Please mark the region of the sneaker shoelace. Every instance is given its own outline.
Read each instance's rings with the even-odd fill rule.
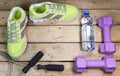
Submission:
[[[13,23],[9,25],[11,26],[7,28],[9,28],[8,32],[8,36],[10,40],[10,42],[17,42],[18,41],[17,32],[18,32],[17,29],[16,23]]]
[[[50,9],[52,9],[53,12],[57,12],[66,13],[66,6],[67,5],[58,3],[54,3],[52,4],[48,4]]]

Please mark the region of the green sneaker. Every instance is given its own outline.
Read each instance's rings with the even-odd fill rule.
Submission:
[[[18,7],[14,7],[11,11],[7,21],[7,29],[8,35],[7,44],[7,48],[8,54],[12,57],[18,57],[22,55],[25,50],[27,44],[27,40],[25,35],[24,32],[25,27],[28,19],[27,18],[26,13],[22,8]]]
[[[30,6],[29,11],[29,18],[34,22],[39,22],[50,19],[59,20],[57,21],[63,22],[70,21],[76,18],[78,14],[78,8],[77,8],[74,6],[66,4],[55,3],[49,2],[42,2],[44,3],[33,4]]]

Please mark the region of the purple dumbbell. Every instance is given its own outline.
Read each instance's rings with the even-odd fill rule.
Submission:
[[[104,60],[86,60],[85,57],[81,56],[80,56],[76,58],[75,67],[76,65],[76,71],[79,72],[85,72],[87,68],[102,68],[106,71],[104,72],[114,72],[116,68],[116,62],[115,58],[114,58],[111,56],[106,56],[102,59]]]
[[[107,16],[100,18],[98,21],[99,28],[100,26],[103,30],[104,40],[104,42],[105,43],[101,44],[100,48],[100,52],[106,54],[111,54],[115,52],[116,52],[116,45],[113,43],[112,43],[110,31],[110,28],[114,25],[112,17],[108,16]]]

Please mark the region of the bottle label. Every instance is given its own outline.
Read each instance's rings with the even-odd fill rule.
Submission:
[[[93,27],[91,27],[91,25],[85,24],[82,26],[82,28],[81,28],[81,33],[82,33],[82,48],[83,48],[83,50],[89,51],[88,50],[94,50],[95,49],[95,42],[94,42],[94,30]],[[93,26],[93,25],[92,25]]]

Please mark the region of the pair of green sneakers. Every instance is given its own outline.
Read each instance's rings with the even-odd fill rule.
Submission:
[[[22,55],[25,50],[25,49],[27,45],[27,39],[25,34],[24,31],[26,25],[28,20],[26,13],[22,8],[18,7],[14,7],[11,11],[7,21],[7,29],[8,33],[7,48],[8,54],[12,57],[18,57]],[[33,4],[30,6],[29,11],[29,16],[30,20],[32,20],[34,22],[39,22],[50,19],[59,20],[57,21],[63,22],[70,21],[76,18],[78,14],[78,9],[75,7],[71,5],[66,4],[62,4],[49,2],[42,2],[44,3]]]

